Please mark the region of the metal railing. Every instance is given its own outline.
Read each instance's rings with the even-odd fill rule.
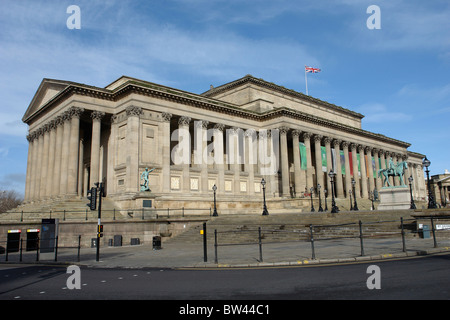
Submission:
[[[11,240],[0,241],[0,254],[5,254],[4,262],[10,261],[11,254],[18,256],[15,260],[15,262],[18,258],[18,262],[24,262],[24,257],[26,257],[27,262],[36,261],[36,262],[41,261],[41,253],[50,253],[50,255],[45,255],[45,260],[58,261],[58,255],[60,248],[58,240],[60,240],[58,236],[54,237],[42,238],[39,237],[32,239],[23,239],[23,238]],[[81,235],[78,236],[78,246],[64,246],[63,249],[76,251],[76,254],[72,254],[69,260],[73,261],[75,260],[79,262],[81,258]],[[76,256],[76,259],[72,258]]]
[[[399,218],[401,220],[391,220],[371,222],[363,222],[359,220],[358,222],[328,225],[310,225],[303,230],[265,229],[261,227],[251,229],[226,231],[222,231],[214,230],[214,262],[218,264],[218,248],[228,246],[257,245],[259,250],[259,261],[263,263],[263,244],[302,242],[310,242],[311,250],[311,259],[316,260],[316,248],[315,243],[318,241],[327,241],[347,239],[355,239],[359,240],[360,256],[365,256],[365,248],[364,239],[394,238],[401,237],[402,252],[406,252],[407,248],[406,233],[417,234],[421,237],[425,237],[424,234],[427,230],[419,229],[411,225],[416,225],[417,219],[412,218],[408,219]],[[219,243],[219,239],[220,235],[231,234],[238,234],[240,233],[249,233],[253,235],[252,241],[237,243]],[[437,218],[429,217],[431,228],[429,230],[432,235],[434,248],[438,248],[437,237],[437,233],[445,233],[450,234],[450,225],[444,228],[436,229],[435,224]],[[296,234],[298,240],[264,241],[266,237],[263,235],[268,233],[289,234]],[[367,230],[371,226],[377,226],[387,223],[399,223],[398,230],[386,230],[378,229]]]
[[[122,210],[115,209],[107,210],[102,209],[102,219],[107,221],[139,219],[145,220],[150,219],[157,219],[203,215],[212,216],[212,208],[183,208],[141,208]],[[87,208],[84,211],[80,210],[51,210],[43,212],[21,211],[0,214],[0,221],[18,221],[22,222],[27,221],[33,221],[37,219],[50,218],[59,218],[63,221],[67,221],[71,220],[82,221],[97,220],[97,210],[92,211]]]

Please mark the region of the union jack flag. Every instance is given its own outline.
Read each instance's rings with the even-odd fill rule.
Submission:
[[[316,68],[305,66],[305,72],[317,73],[321,71],[319,68]]]

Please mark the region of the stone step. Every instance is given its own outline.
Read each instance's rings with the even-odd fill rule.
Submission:
[[[324,225],[328,227],[314,227],[314,237],[359,237],[359,220],[363,220],[363,236],[400,236],[400,217],[409,218],[412,212],[407,211],[399,212],[393,212],[360,212],[356,213],[350,212],[333,215],[329,213],[275,214],[267,216],[255,215],[223,215],[212,218],[207,222],[207,237],[209,243],[214,243],[214,230],[217,230],[218,242],[222,244],[235,243],[258,242],[258,227],[261,227],[263,237],[265,242],[272,241],[292,241],[304,239],[309,239],[310,235],[309,225]],[[204,240],[200,232],[204,225],[198,224],[179,235],[166,241],[190,243],[200,243]],[[410,233],[414,228],[407,229],[405,223],[405,232]],[[341,226],[329,227],[329,225],[352,224]],[[380,222],[384,223],[371,223],[370,222]]]

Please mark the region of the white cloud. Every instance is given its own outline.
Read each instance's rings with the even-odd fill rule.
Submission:
[[[408,122],[412,120],[413,118],[412,114],[398,111],[392,111],[396,108],[389,108],[385,105],[380,103],[370,103],[360,106],[357,110],[361,113],[365,115],[362,121],[366,123],[375,124],[391,123],[396,122],[394,123]]]

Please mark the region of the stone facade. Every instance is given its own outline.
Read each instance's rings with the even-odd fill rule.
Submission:
[[[361,129],[361,114],[248,75],[242,78],[200,94],[196,94],[128,77],[122,77],[104,88],[64,81],[47,79],[43,80],[23,118],[29,126],[29,144],[25,202],[33,202],[47,199],[86,196],[86,192],[95,182],[104,181],[107,195],[123,208],[135,208],[142,205],[142,199],[152,199],[159,207],[170,206],[177,201],[183,201],[183,206],[210,206],[213,185],[217,185],[217,194],[221,201],[236,202],[245,207],[245,202],[260,201],[262,191],[261,180],[267,181],[266,196],[270,201],[301,198],[312,188],[317,191],[318,184],[324,189],[331,190],[330,169],[337,173],[333,184],[337,198],[349,197],[352,177],[356,180],[355,191],[357,197],[368,198],[372,190],[381,190],[381,180],[377,173],[392,156],[393,162],[408,161],[407,177],[414,176],[413,193],[415,199],[425,199],[426,189],[422,166],[423,154],[408,151],[409,143]],[[146,168],[155,168],[150,174],[150,192],[140,192],[140,175]]]

